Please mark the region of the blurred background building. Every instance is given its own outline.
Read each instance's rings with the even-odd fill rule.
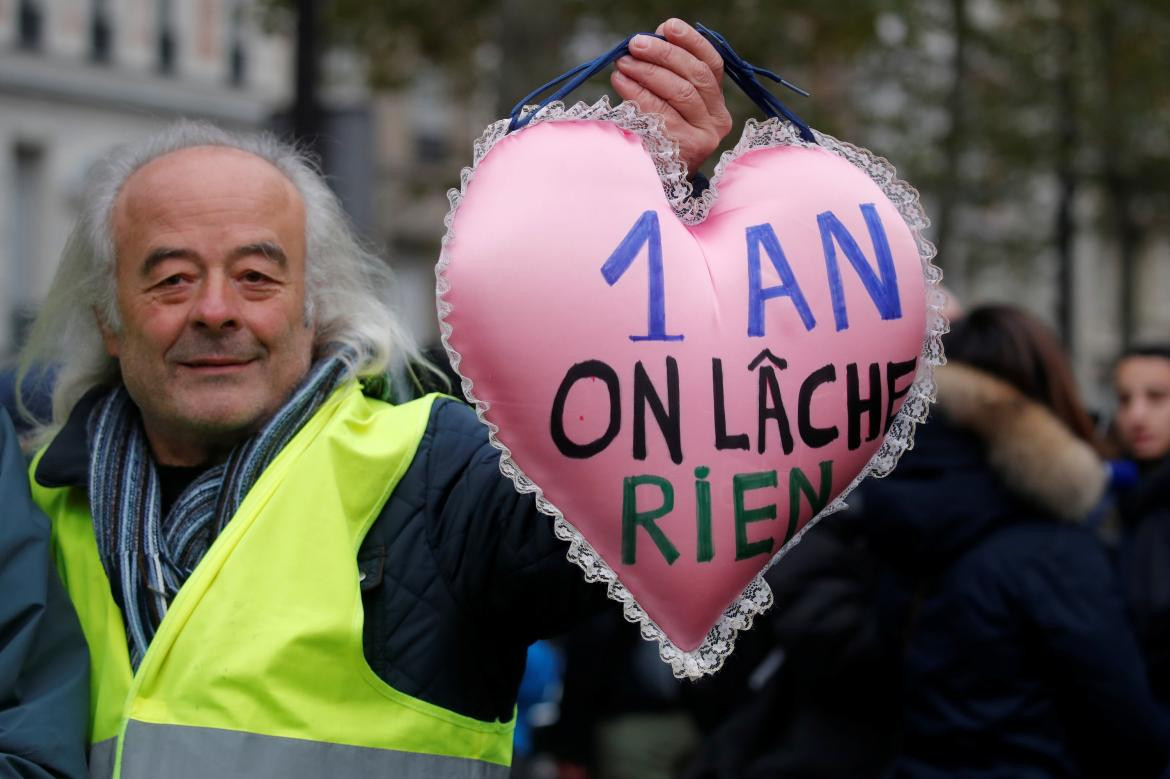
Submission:
[[[470,160],[473,140],[530,88],[672,14],[701,21],[726,34],[742,55],[812,90],[812,99],[781,97],[818,129],[886,155],[922,194],[947,284],[966,305],[997,300],[1022,304],[1048,320],[1066,339],[1088,398],[1100,401],[1108,364],[1124,342],[1170,339],[1170,96],[1161,76],[1170,70],[1170,7],[1159,0],[1024,0],[847,0],[843,2],[734,0],[718,8],[698,0],[454,0],[430,4],[391,0],[0,0],[0,356],[12,353],[53,272],[86,167],[109,146],[150,132],[176,116],[202,117],[234,127],[265,127],[312,142],[357,227],[395,263],[406,320],[424,344],[436,341],[433,268],[448,206],[445,194]],[[753,106],[728,93],[737,120],[757,114]],[[580,99],[594,100],[608,85],[601,79],[581,90]]]
[[[235,128],[265,127],[274,111],[287,104],[290,94],[290,51],[287,40],[261,32],[247,0],[0,0],[0,354],[13,350],[50,281],[65,238],[76,215],[77,201],[87,168],[113,145],[148,135],[162,124],[181,116],[203,118]]]

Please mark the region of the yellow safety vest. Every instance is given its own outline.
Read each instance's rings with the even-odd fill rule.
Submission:
[[[85,490],[44,487],[32,480],[33,497],[52,520],[52,536],[57,565],[80,618],[91,654],[91,776],[129,779],[279,776],[285,779],[363,776],[428,777],[508,777],[514,722],[482,722],[393,690],[372,671],[363,655],[363,610],[355,555],[367,531],[410,464],[427,425],[435,395],[396,407],[363,396],[356,382],[338,389],[270,464],[172,602],[136,673],[132,671],[123,620],[99,556]]]

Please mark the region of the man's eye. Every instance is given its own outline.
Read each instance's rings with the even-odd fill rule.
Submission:
[[[184,276],[177,274],[166,277],[166,278],[159,282],[159,286],[167,287],[168,286],[178,286],[184,282]]]
[[[257,271],[248,271],[243,274],[241,278],[245,283],[249,283],[256,284],[265,282],[269,280],[267,276]]]

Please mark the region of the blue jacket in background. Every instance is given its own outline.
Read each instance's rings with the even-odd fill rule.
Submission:
[[[51,420],[52,394],[56,371],[45,371],[33,369],[23,380],[24,399],[27,409],[39,422],[46,423]],[[7,411],[18,433],[23,434],[31,429],[31,423],[19,413],[16,398],[16,370],[13,366],[0,369],[0,411]]]
[[[16,435],[7,413],[0,409],[0,777],[86,777],[89,662],[85,642],[76,616],[51,561],[49,549],[49,522],[29,498],[26,464],[17,446]]]

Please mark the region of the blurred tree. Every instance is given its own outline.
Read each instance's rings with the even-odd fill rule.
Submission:
[[[1114,239],[1121,276],[1120,298],[1122,342],[1127,345],[1134,337],[1134,300],[1136,259],[1142,244],[1154,231],[1165,233],[1170,227],[1170,94],[1165,86],[1165,76],[1170,70],[1170,7],[1160,0],[1134,0],[1120,5],[1103,0],[1082,0],[1086,6],[1083,37],[1092,76],[1085,85],[1091,91],[1086,113],[1089,139],[1087,152],[1092,177],[1106,198],[1106,228]]]
[[[363,52],[373,88],[394,88],[406,84],[418,71],[420,64],[441,67],[455,96],[462,96],[489,83],[502,95],[510,95],[513,102],[538,83],[541,74],[555,75],[574,21],[557,2],[533,3],[522,0],[449,0],[439,3],[424,0],[389,0],[372,4],[363,0],[330,0],[316,3],[321,35],[332,45]],[[277,25],[304,0],[266,0],[269,22]],[[507,51],[508,57],[495,56],[496,51]]]
[[[724,33],[742,55],[818,92],[819,100],[792,107],[816,125],[843,125],[835,133],[861,125],[843,94],[848,84],[850,60],[871,42],[879,5],[865,0],[850,0],[829,4],[800,0],[787,4],[781,17],[756,0],[733,0],[719,9],[698,0],[627,2],[619,0],[552,0],[543,4],[516,0],[453,0],[443,3],[403,0],[369,3],[358,0],[332,0],[317,5],[321,29],[332,44],[353,47],[366,54],[372,84],[383,87],[400,85],[417,72],[420,62],[441,66],[456,97],[485,87],[498,92],[497,109],[502,114],[529,90],[635,31],[651,31],[670,15],[701,22]],[[295,0],[267,0],[270,17],[291,11],[297,4]],[[607,88],[602,76],[582,92],[591,96]],[[734,95],[743,116],[757,113],[742,96]],[[583,38],[597,47],[580,53],[571,43]]]
[[[606,48],[630,32],[651,30],[668,15],[701,22],[724,33],[744,58],[776,71],[813,92],[812,100],[778,92],[788,105],[818,129],[867,147],[898,162],[901,175],[918,187],[935,222],[932,235],[951,283],[961,294],[978,272],[1001,264],[1051,262],[1058,294],[1053,316],[1071,345],[1076,284],[1073,259],[1078,229],[1109,235],[1121,275],[1122,333],[1131,335],[1135,261],[1147,237],[1170,226],[1170,92],[1163,87],[1170,65],[1170,5],[1163,0],[1025,0],[839,0],[789,0],[782,7],[760,0],[730,0],[718,6],[698,0],[551,0],[542,4],[515,0],[384,1],[332,0],[319,6],[319,17],[332,42],[365,51],[375,85],[399,85],[424,63],[442,69],[455,99],[488,92],[500,117],[529,89]],[[728,94],[734,116],[742,118],[759,114],[741,95]],[[608,86],[599,79],[581,90],[581,99],[593,99]],[[274,13],[294,7],[294,0],[267,0]],[[1105,203],[1096,212],[1078,205],[1096,195]],[[1078,225],[1087,210],[1094,223]]]

